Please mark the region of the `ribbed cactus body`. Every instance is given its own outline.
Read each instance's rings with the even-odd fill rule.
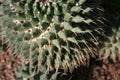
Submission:
[[[98,35],[102,35],[102,30],[100,25],[103,23],[100,21],[101,11],[99,7],[99,5],[101,1],[99,0],[10,0],[10,4],[11,12],[9,15],[10,19],[8,24],[5,28],[7,40],[12,47],[14,48],[15,52],[20,54],[21,55],[24,62],[29,65],[30,72],[32,73],[33,69],[38,69],[39,72],[41,66],[45,66],[46,67],[46,71],[54,70],[55,68],[56,72],[60,69],[62,69],[66,71],[70,70],[71,71],[75,68],[76,68],[80,65],[86,65],[86,64],[89,60],[90,56],[94,57],[96,53],[97,49],[98,41]]]

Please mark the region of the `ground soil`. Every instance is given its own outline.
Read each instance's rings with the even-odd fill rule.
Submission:
[[[12,57],[13,51],[11,48],[9,48],[6,50],[0,51],[0,80],[15,80],[16,76],[15,73],[15,69],[16,71],[19,67],[20,63],[20,59],[18,57],[14,58]]]

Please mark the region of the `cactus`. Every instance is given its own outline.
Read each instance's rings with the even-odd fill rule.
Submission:
[[[112,11],[112,15],[109,11],[109,13],[105,13],[108,15],[106,16],[107,22],[104,23],[107,25],[104,30],[106,35],[103,39],[102,37],[102,41],[101,44],[102,42],[101,46],[102,44],[100,51],[100,57],[103,59],[108,59],[109,58],[113,60],[114,62],[116,59],[118,54],[120,54],[120,26],[119,21],[120,23],[120,17],[119,13],[114,12],[114,14]]]
[[[5,4],[2,3],[4,2],[0,0],[0,53],[2,51],[3,47],[3,40],[4,42],[3,35],[5,34],[3,22],[9,18],[6,17],[8,17],[5,13],[6,10],[7,12],[8,8],[6,7],[7,5],[4,1]],[[9,11],[10,11],[10,10],[9,9]]]
[[[90,56],[88,55],[94,56],[94,52],[98,43],[96,37],[96,35],[101,33],[100,30],[101,30],[100,26],[97,25],[99,19],[98,15],[93,12],[94,10],[98,10],[97,8],[98,6],[96,2],[95,5],[92,1],[80,0],[76,1],[72,0],[63,1],[49,0],[44,1],[40,0],[15,0],[17,1],[11,0],[11,4],[10,6],[13,13],[11,16],[13,17],[13,22],[15,22],[11,25],[13,26],[9,25],[10,28],[6,29],[9,30],[10,34],[8,37],[11,44],[14,45],[16,51],[22,53],[26,60],[28,57],[28,63],[29,61],[31,65],[32,64],[36,61],[38,62],[39,66],[42,65],[46,65],[48,69],[56,68],[54,69],[58,70],[59,68],[67,70],[68,67],[71,70],[81,64],[85,64],[86,59]]]
[[[98,38],[100,37],[97,35],[103,35],[103,32],[101,28],[102,23],[100,20],[102,14],[99,5],[101,2],[101,0],[9,0],[11,5],[7,8],[10,8],[6,14],[8,13],[8,20],[4,20],[3,24],[5,28],[4,32],[4,36],[7,38],[6,42],[10,44],[8,45],[13,47],[15,52],[15,56],[16,56],[18,52],[22,57],[23,61],[23,67],[25,64],[29,65],[29,73],[33,75],[34,71],[35,71],[39,73],[42,65],[46,68],[45,72],[50,72],[48,71],[55,70],[56,73],[57,71],[58,73],[59,69],[63,69],[65,71],[72,71],[80,65],[86,65],[89,60],[90,57],[94,57],[96,55],[97,51],[97,47],[99,43]]]

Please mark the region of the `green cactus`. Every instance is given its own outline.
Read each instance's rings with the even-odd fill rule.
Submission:
[[[97,51],[97,47],[99,43],[98,39],[98,35],[103,35],[103,32],[101,28],[102,23],[100,19],[102,14],[99,5],[101,2],[101,0],[9,0],[11,5],[7,8],[10,8],[6,14],[8,13],[8,20],[4,20],[3,25],[5,25],[4,35],[7,39],[6,42],[8,42],[10,46],[14,47],[15,55],[21,55],[23,60],[23,65],[24,67],[26,61],[29,66],[29,73],[33,75],[34,69],[38,69],[35,71],[39,73],[42,65],[46,68],[46,72],[48,72],[54,69],[56,73],[60,70],[58,69],[62,69],[65,71],[72,71],[80,65],[86,65],[89,60],[90,57],[94,57],[96,55]]]
[[[4,2],[0,0],[0,49],[2,52],[4,42],[3,44],[3,41],[5,41],[5,38],[3,38],[5,34],[4,25],[3,24],[5,20],[9,20],[8,19],[7,17],[9,16],[4,13],[6,13],[8,9],[7,6],[8,6],[7,2],[2,3]],[[9,9],[9,11],[10,11],[10,10]],[[6,21],[6,23],[7,23],[7,22]]]
[[[114,61],[115,61],[118,54],[120,54],[120,17],[119,13],[115,13],[117,12],[113,13],[107,13],[107,17],[106,15],[107,22],[104,23],[107,25],[105,29],[104,29],[106,36],[103,38],[101,43],[103,44],[101,44],[102,46],[100,50],[100,57],[102,57],[102,59],[108,59],[109,57]]]

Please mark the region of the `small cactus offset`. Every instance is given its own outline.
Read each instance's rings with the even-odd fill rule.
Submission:
[[[5,33],[4,31],[4,35],[7,39],[6,42],[10,44],[9,45],[13,47],[15,52],[20,54],[22,56],[23,62],[24,63],[25,61],[28,66],[29,64],[29,71],[32,75],[35,71],[39,73],[42,65],[46,68],[45,72],[50,72],[48,71],[54,70],[58,73],[59,69],[63,69],[65,71],[72,71],[80,65],[84,65],[88,62],[90,57],[94,57],[96,55],[97,51],[97,47],[99,43],[98,39],[99,35],[103,35],[103,32],[101,28],[102,23],[100,19],[100,18],[102,14],[99,5],[101,2],[101,0],[9,0],[10,2],[8,15],[10,19],[8,20],[6,24],[6,21],[3,22]]]
[[[106,16],[107,22],[104,24],[107,24],[106,28],[104,30],[106,35],[102,40],[102,46],[100,50],[100,57],[102,57],[102,59],[108,59],[109,58],[113,60],[114,62],[116,59],[118,54],[120,54],[120,14],[118,13],[114,13],[110,14],[111,13],[107,14],[109,16]],[[104,40],[106,41],[103,41]]]

